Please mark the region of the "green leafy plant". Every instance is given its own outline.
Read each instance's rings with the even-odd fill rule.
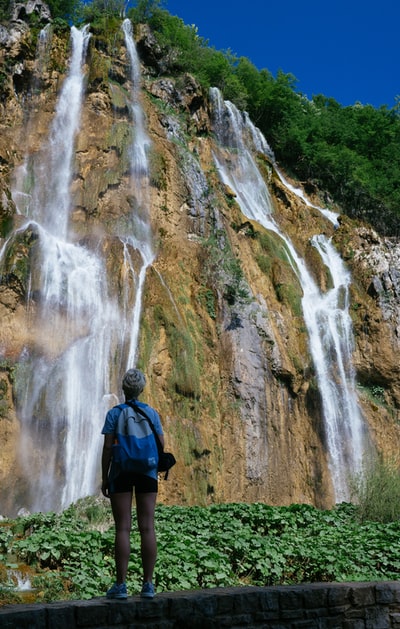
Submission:
[[[156,506],[156,523],[158,546],[158,560],[156,568],[157,591],[230,586],[288,584],[322,581],[368,581],[398,579],[400,575],[400,523],[398,519],[384,523],[360,518],[359,505],[342,504],[331,510],[319,510],[309,505],[292,505],[285,507],[274,507],[261,503],[250,504],[232,503],[204,507]],[[102,595],[114,578],[114,561],[113,556],[114,528],[110,522],[109,503],[103,498],[81,500],[61,514],[36,514],[3,523],[0,527],[2,546],[0,563],[0,603],[19,600],[7,577],[7,551],[19,562],[24,562],[30,567],[37,600],[83,599]],[[131,539],[132,552],[129,565],[128,588],[133,593],[140,589],[141,575],[139,537],[134,527]],[[100,504],[104,519],[95,526],[88,515],[93,507]]]
[[[209,315],[212,319],[216,319],[217,314],[216,309],[215,297],[213,291],[206,287],[201,287],[198,293],[198,299],[203,306],[205,307]]]

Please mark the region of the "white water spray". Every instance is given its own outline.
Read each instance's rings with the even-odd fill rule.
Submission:
[[[351,318],[349,312],[350,301],[349,292],[351,277],[337,251],[325,236],[313,236],[312,243],[319,253],[323,262],[329,270],[333,285],[325,294],[317,291],[303,299],[303,310],[309,333],[310,347],[319,384],[325,419],[325,428],[328,451],[330,454],[332,479],[338,500],[348,500],[346,474],[360,472],[365,446],[365,430],[356,392],[355,373],[352,362],[354,343]]]
[[[304,193],[304,191],[300,188],[296,187],[289,183],[278,168],[275,162],[274,164],[274,169],[284,186],[292,192],[297,196],[309,207],[316,209],[328,219],[335,227],[339,227],[338,218],[338,214],[326,208],[321,207],[311,203]]]
[[[219,91],[212,87],[211,98],[214,109],[214,129],[219,146],[213,155],[222,180],[233,190],[245,216],[277,234],[285,244],[289,261],[300,282],[303,291],[302,306],[310,341],[310,348],[317,375],[322,403],[327,446],[333,485],[337,502],[348,498],[348,475],[360,470],[365,447],[365,430],[357,398],[351,359],[353,344],[351,320],[348,311],[349,304],[348,291],[350,277],[338,255],[329,241],[321,236],[315,237],[313,243],[330,272],[334,287],[323,294],[308,271],[303,259],[299,257],[290,240],[283,234],[274,220],[272,202],[268,189],[251,152],[260,150],[270,158],[272,151],[260,139],[260,134],[245,115],[238,111],[232,103],[223,101]]]
[[[70,187],[73,169],[74,141],[79,128],[81,107],[84,87],[84,74],[82,69],[90,36],[88,24],[81,30],[71,27],[72,50],[69,71],[62,87],[48,141],[44,149],[44,160],[35,160],[34,171],[35,186],[33,192],[32,205],[30,215],[49,232],[61,239],[66,240],[71,199],[70,194]]]
[[[115,343],[115,331],[119,325],[118,307],[110,300],[104,265],[98,255],[81,245],[68,242],[70,195],[75,139],[79,126],[84,78],[83,66],[89,35],[87,27],[80,31],[72,27],[71,32],[72,50],[69,70],[60,93],[48,142],[31,160],[28,170],[32,186],[27,197],[14,190],[14,201],[25,200],[20,212],[28,217],[25,225],[8,240],[9,247],[26,232],[35,234],[37,244],[32,248],[30,308],[32,312],[32,330],[27,333],[33,339],[20,356],[17,389],[17,409],[21,422],[20,459],[25,472],[28,497],[26,506],[32,511],[64,508],[77,499],[93,492],[97,483],[101,442],[99,423],[108,407],[103,399],[104,391],[109,391],[109,365]]]
[[[132,72],[132,89],[131,104],[133,127],[130,182],[136,203],[132,217],[133,231],[120,236],[124,260],[125,280],[121,306],[110,296],[105,265],[98,252],[77,243],[69,219],[72,202],[70,189],[73,173],[75,141],[79,128],[81,107],[84,89],[84,60],[90,35],[86,26],[83,30],[71,29],[72,52],[68,72],[59,96],[49,138],[40,151],[31,155],[17,173],[13,195],[20,214],[27,217],[25,224],[11,236],[2,248],[2,258],[27,234],[32,234],[36,244],[31,251],[30,306],[32,317],[31,343],[24,350],[20,358],[17,393],[17,409],[21,422],[21,437],[20,458],[25,469],[28,498],[25,505],[31,511],[61,509],[96,490],[100,463],[101,439],[100,430],[105,413],[117,400],[110,394],[112,367],[116,354],[127,361],[116,370],[133,366],[136,360],[143,289],[146,270],[154,259],[148,215],[149,205],[149,172],[147,155],[150,141],[145,132],[143,111],[140,102],[140,67],[134,44],[130,22],[126,19],[123,26]],[[138,270],[136,251],[143,262]]]
[[[134,139],[131,149],[131,168],[134,175],[135,179],[141,175],[148,178],[148,153],[151,143],[145,129],[144,114],[140,103],[141,77],[140,62],[137,53],[135,43],[133,37],[132,23],[129,19],[125,19],[122,25],[128,56],[130,61],[132,85],[131,102],[131,110],[134,126]],[[146,193],[146,185],[144,191]]]

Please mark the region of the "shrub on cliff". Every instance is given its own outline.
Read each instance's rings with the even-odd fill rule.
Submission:
[[[0,0],[0,22],[6,21],[10,19],[11,15],[11,0]]]

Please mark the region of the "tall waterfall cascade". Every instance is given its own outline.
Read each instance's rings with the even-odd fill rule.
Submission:
[[[148,222],[148,167],[146,153],[149,142],[144,129],[144,118],[138,101],[140,73],[130,26],[126,21],[123,26],[132,69],[132,85],[131,102],[134,137],[130,154],[132,187],[139,201],[138,215],[132,218],[133,233],[118,234],[122,244],[125,273],[125,294],[119,299],[113,298],[100,248],[79,243],[70,220],[73,201],[71,191],[76,140],[79,133],[82,104],[85,96],[85,57],[90,34],[88,25],[81,30],[71,28],[71,54],[68,71],[59,94],[55,113],[47,139],[36,153],[30,152],[15,174],[13,196],[23,223],[10,237],[1,250],[0,266],[7,255],[8,248],[27,232],[32,232],[37,241],[32,262],[29,299],[32,312],[32,333],[35,337],[35,349],[24,348],[20,357],[17,390],[17,411],[21,422],[20,457],[23,468],[21,472],[28,487],[25,507],[33,511],[62,509],[81,497],[93,494],[99,486],[102,420],[109,407],[118,402],[111,393],[110,366],[118,355],[126,361],[120,367],[121,373],[135,363],[138,340],[142,292],[146,269],[153,259],[150,228]],[[134,249],[140,252],[143,262],[140,270],[135,269],[132,259]]]
[[[105,31],[94,25],[60,30],[54,22],[39,32],[28,25],[14,42],[12,25],[5,35],[0,156],[0,430],[5,444],[0,471],[0,514],[13,517],[20,511],[61,511],[81,498],[100,493],[102,428],[107,410],[122,401],[121,378],[129,367],[143,367],[149,382],[142,398],[160,411],[168,447],[177,454],[177,464],[167,482],[159,482],[160,501],[170,505],[261,501],[272,505],[311,504],[323,509],[352,498],[353,478],[379,456],[389,460],[400,446],[398,341],[399,337],[399,245],[346,214],[333,202],[324,208],[328,193],[309,181],[297,183],[283,167],[248,114],[225,100],[216,87],[207,92],[196,77],[177,67],[173,49],[163,56],[148,28],[122,18]]]
[[[125,302],[125,318],[128,322],[127,328],[131,331],[130,336],[130,343],[127,362],[127,368],[135,365],[139,333],[139,327],[144,283],[147,269],[153,261],[155,256],[153,251],[151,229],[149,221],[149,207],[150,203],[149,188],[149,172],[148,153],[151,143],[145,129],[144,114],[140,102],[141,80],[140,63],[133,38],[132,25],[129,19],[125,19],[122,25],[125,41],[130,63],[132,87],[131,98],[131,107],[134,130],[134,136],[130,152],[130,157],[132,184],[139,206],[139,213],[134,216],[135,234],[126,235],[123,239],[124,245],[124,255],[126,262],[133,272],[133,268],[129,253],[128,244],[139,251],[142,259],[142,264],[136,280],[135,302],[131,317],[129,314],[130,310],[129,301]]]
[[[348,499],[348,483],[350,475],[360,471],[367,446],[366,430],[358,401],[352,364],[353,336],[351,319],[348,311],[350,275],[330,241],[325,236],[315,235],[313,244],[332,276],[334,286],[323,294],[309,272],[304,261],[297,253],[290,239],[283,233],[274,219],[271,195],[255,161],[254,154],[260,151],[274,162],[272,152],[259,130],[255,128],[249,118],[228,101],[224,102],[218,89],[212,88],[210,94],[213,107],[214,131],[218,145],[213,156],[222,181],[232,189],[244,215],[279,236],[285,244],[288,260],[300,283],[303,293],[302,306],[309,337],[309,346],[317,376],[322,405],[326,445],[335,497],[338,502]],[[336,219],[332,213],[325,217],[333,223]],[[281,182],[287,183],[280,173]]]

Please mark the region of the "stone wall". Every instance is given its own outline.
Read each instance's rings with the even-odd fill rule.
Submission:
[[[224,588],[186,592],[162,593],[150,601],[143,601],[138,597],[129,597],[127,601],[109,601],[103,597],[87,601],[72,601],[46,604],[7,606],[0,609],[0,628],[5,629],[143,629],[214,629],[227,628],[314,629],[400,629],[400,582],[381,582],[379,583],[315,584],[295,586]]]

